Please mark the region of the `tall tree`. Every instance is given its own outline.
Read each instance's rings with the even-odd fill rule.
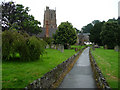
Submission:
[[[115,46],[120,44],[120,27],[117,21],[109,21],[105,23],[104,23],[101,33],[101,39],[104,45],[107,45],[109,49],[113,49],[114,47]]]
[[[68,22],[62,22],[58,27],[58,29],[54,35],[53,36],[55,45],[56,44],[60,44],[64,45],[65,48],[68,48],[69,45],[72,45],[76,43],[77,39],[77,35],[75,29],[76,28],[73,28],[72,24],[67,21]]]
[[[92,21],[93,26],[98,23],[100,23],[100,20],[96,20]]]
[[[102,29],[102,27],[104,23],[105,22],[99,22],[98,24],[97,22],[91,30],[90,33],[90,41],[96,43],[94,44],[102,45],[102,42],[100,38],[100,34]]]
[[[82,27],[83,34],[84,33],[90,33],[90,31],[93,27],[92,23],[91,23],[87,24],[87,25]]]
[[[13,2],[2,2],[2,28],[3,32],[5,30],[14,29],[19,30],[23,30],[27,32],[28,33],[37,33],[41,31],[40,22],[36,20],[35,20],[33,16],[28,14],[29,10],[30,11],[28,7],[25,8],[23,5],[19,4],[15,5],[15,3]]]

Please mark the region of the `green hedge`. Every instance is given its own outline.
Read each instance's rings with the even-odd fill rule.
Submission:
[[[13,31],[9,30],[10,31],[4,31],[2,34],[2,52],[3,60],[9,61],[12,60],[16,60],[15,57],[16,59],[16,54],[20,53],[19,54],[20,57],[18,58],[22,61],[32,61],[38,59],[40,56],[41,55],[44,53],[45,49],[45,47],[46,43],[42,40],[41,40],[38,38],[34,36],[31,36],[31,37],[26,33],[18,33],[17,31]]]

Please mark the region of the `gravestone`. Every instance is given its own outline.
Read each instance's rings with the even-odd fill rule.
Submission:
[[[51,48],[54,49],[54,45],[52,43]]]
[[[64,52],[64,45],[60,45],[60,51],[63,52]]]
[[[60,50],[60,44],[59,44],[57,49]]]
[[[114,49],[117,53],[119,50],[119,46],[118,45],[114,47]]]
[[[106,46],[105,44],[104,49],[108,49],[107,44]]]
[[[92,49],[94,52],[95,48],[94,45],[92,45]]]
[[[48,46],[47,44],[46,49],[49,48],[49,44]]]
[[[54,49],[56,49],[56,45],[54,45]]]
[[[64,45],[60,44],[59,43],[57,50],[62,51],[60,52],[64,52]]]
[[[95,48],[101,48],[97,45],[94,45]]]

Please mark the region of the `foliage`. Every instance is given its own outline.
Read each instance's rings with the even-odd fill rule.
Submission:
[[[12,30],[8,31],[4,31],[2,34],[2,51],[3,59],[5,60],[9,60],[11,56],[12,57],[15,57],[16,51],[24,47],[25,46],[25,42],[24,37],[15,31],[10,31]]]
[[[100,21],[99,20],[95,20],[93,21],[92,22],[93,26],[98,23],[100,23]]]
[[[118,23],[119,22],[114,21],[110,21],[105,23],[104,24],[102,28],[101,34],[101,38],[104,45],[107,45],[109,49],[115,48],[113,47],[117,45],[118,45],[120,41],[120,27]]]
[[[90,31],[93,27],[94,26],[90,23],[87,25],[82,27],[83,34],[84,33],[90,33]]]
[[[67,21],[68,22],[62,22],[58,27],[58,29],[54,35],[53,36],[55,45],[56,44],[63,44],[65,48],[68,48],[69,45],[72,45],[76,43],[77,37],[75,30],[72,25],[72,24]]]
[[[53,40],[49,37],[45,37],[43,39],[46,43],[47,41],[47,45],[48,43],[51,47],[52,41]]]
[[[45,46],[46,45],[45,42],[39,39],[34,36],[30,37],[28,34],[24,33],[19,33],[16,31],[11,30],[7,31],[4,31],[2,34],[3,39],[2,40],[2,50],[3,60],[14,60],[15,57],[16,59],[16,56],[17,52],[20,56],[20,60],[24,61],[28,61],[33,60],[31,61],[38,59],[40,56],[41,55],[43,54]]]
[[[29,83],[31,83],[35,80],[43,76],[43,75],[51,70],[59,64],[66,60],[70,57],[75,54],[75,50],[64,50],[64,51],[62,54],[60,51],[53,49],[46,49],[47,54],[45,54],[38,60],[34,62],[26,62],[28,63],[24,62],[4,62],[3,60],[2,65],[2,82],[3,88],[22,88],[26,87]],[[42,59],[43,61],[40,60]]]
[[[44,49],[46,45],[44,41],[39,39],[34,36],[30,37],[28,42],[27,42],[29,50],[30,56],[29,57],[32,61],[38,59],[39,59],[40,55],[43,55],[44,51]]]
[[[80,33],[82,32],[76,28],[75,29],[77,34]]]
[[[85,33],[90,33],[91,29],[93,29],[94,25],[98,23],[100,23],[100,21],[98,20],[93,20],[95,21],[91,21],[93,22],[88,24],[87,25],[82,27],[82,32]]]
[[[30,11],[28,7],[24,8],[24,6],[20,4],[15,5],[15,3],[13,2],[5,2],[7,3],[2,2],[2,28],[3,32],[5,30],[14,30],[12,29],[19,30],[24,30],[26,32],[32,34],[30,33],[34,33],[36,34],[40,32],[41,31],[40,22],[34,19],[35,18],[31,15],[28,15],[29,10]]]
[[[118,88],[118,81],[119,83],[118,78],[120,81],[118,74],[119,76],[118,72],[119,74],[118,69],[119,71],[118,66],[119,66],[118,63],[118,52],[116,52],[113,50],[109,49],[105,50],[102,48],[97,48],[93,51],[92,52],[92,53],[95,59],[98,66],[101,70],[101,71],[106,79],[111,88]]]
[[[98,24],[97,22],[91,30],[90,33],[90,41],[96,43],[94,44],[102,45],[102,42],[100,38],[100,34],[102,29],[102,27],[104,23],[105,22],[99,22]]]

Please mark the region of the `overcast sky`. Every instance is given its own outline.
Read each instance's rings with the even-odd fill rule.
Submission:
[[[22,4],[26,7],[29,7],[31,9],[30,14],[32,14],[35,18],[36,19],[41,22],[41,26],[43,26],[44,11],[47,5],[51,9],[55,9],[56,7],[56,14],[57,22],[57,26],[62,22],[68,21],[72,23],[73,26],[80,30],[81,30],[81,28],[89,23],[90,23],[94,20],[98,20],[103,21],[103,20],[107,21],[109,19],[116,18],[117,20],[118,16],[118,1],[120,1],[120,0],[11,0],[18,4]],[[10,0],[1,0],[4,1],[12,1]]]

